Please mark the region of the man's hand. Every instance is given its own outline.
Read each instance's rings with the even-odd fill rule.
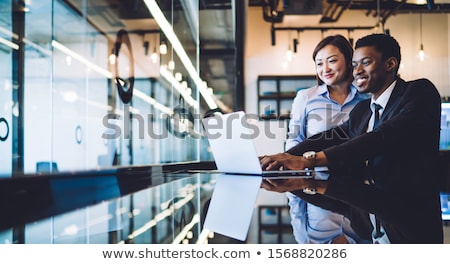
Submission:
[[[308,161],[300,156],[296,156],[286,153],[279,153],[279,154],[260,156],[260,163],[263,170],[275,170],[279,169],[290,170],[301,170],[305,169],[308,165]]]
[[[272,179],[274,180],[268,179],[263,180],[261,184],[261,188],[271,191],[282,193],[287,192],[298,190],[301,190],[307,187],[311,186],[310,180],[308,179],[297,179],[294,178],[290,179],[279,179],[281,180]]]
[[[324,194],[327,188],[328,182],[323,180],[319,180],[299,178],[293,178],[289,179],[264,179],[261,184],[261,188],[266,189],[264,190],[282,193],[295,191],[313,187],[318,194]]]

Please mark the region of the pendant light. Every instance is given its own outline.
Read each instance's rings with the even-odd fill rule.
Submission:
[[[293,53],[291,49],[291,39],[290,30],[288,33],[288,50],[286,52],[286,58],[288,62],[292,61],[293,55]]]
[[[424,61],[425,55],[423,47],[422,29],[422,12],[420,12],[420,48],[418,54],[419,59],[420,61]]]

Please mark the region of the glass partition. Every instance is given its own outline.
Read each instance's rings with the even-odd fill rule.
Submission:
[[[201,137],[199,117],[208,110],[216,108],[214,99],[208,95],[206,84],[199,78],[199,32],[198,27],[199,1],[180,0],[176,1],[65,0],[11,1],[0,2],[0,57],[2,64],[0,75],[2,88],[0,92],[0,157],[3,162],[0,166],[0,177],[25,174],[85,170],[115,166],[153,164],[194,161],[209,157],[203,153],[207,142]]]
[[[201,135],[200,117],[209,110],[218,108],[199,75],[199,36],[198,27],[199,5],[198,0],[161,1],[151,0],[126,1],[120,0],[50,0],[30,1],[0,0],[0,85],[0,177],[8,178],[64,172],[76,173],[124,166],[195,162],[212,159],[210,152],[206,151],[207,141]],[[189,236],[199,237],[198,220],[200,204],[198,181],[182,180],[163,187],[140,192],[118,199],[35,222],[10,230],[0,231],[0,243],[118,243],[135,241],[139,243],[168,243],[176,240],[183,227],[192,223]],[[161,215],[165,220],[137,235],[139,229]],[[177,209],[181,204],[190,210]],[[164,215],[170,210],[171,215]]]
[[[17,109],[17,105],[13,98],[13,89],[14,85],[12,75],[12,60],[13,50],[18,49],[18,45],[14,43],[12,32],[12,6],[11,1],[0,1],[0,14],[2,18],[0,21],[0,61],[2,65],[0,69],[0,151],[0,177],[8,177],[12,171],[12,159],[13,125],[13,109]]]

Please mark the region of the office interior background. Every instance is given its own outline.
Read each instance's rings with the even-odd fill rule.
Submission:
[[[201,172],[215,169],[214,160],[202,131],[201,117],[216,112],[243,110],[257,117],[258,125],[277,137],[267,138],[264,132],[257,138],[259,155],[283,151],[290,108],[295,92],[316,83],[312,53],[315,46],[325,35],[342,34],[354,42],[361,36],[376,32],[389,33],[398,40],[402,48],[401,77],[405,79],[428,78],[436,85],[442,97],[441,153],[444,161],[442,168],[442,202],[444,231],[449,233],[446,221],[450,220],[450,189],[447,152],[450,148],[450,106],[447,99],[450,95],[450,35],[450,1],[386,1],[234,0],[0,0],[0,161],[0,188],[2,217],[0,228],[0,243],[242,243],[202,229],[202,224],[209,199],[213,191],[216,174]],[[250,227],[247,243],[293,243],[284,196],[261,191]]]

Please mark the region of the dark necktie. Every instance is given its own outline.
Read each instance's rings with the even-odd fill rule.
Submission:
[[[380,112],[379,112],[382,108],[382,106],[376,103],[373,103],[374,107],[374,123],[373,128],[372,130],[376,128],[378,124],[380,117]]]
[[[373,130],[377,127],[380,117],[380,112],[379,112],[382,108],[382,106],[376,103],[373,103],[374,107],[374,119]],[[384,235],[384,234],[381,230],[381,224],[379,220],[375,214],[375,238],[378,238]]]

